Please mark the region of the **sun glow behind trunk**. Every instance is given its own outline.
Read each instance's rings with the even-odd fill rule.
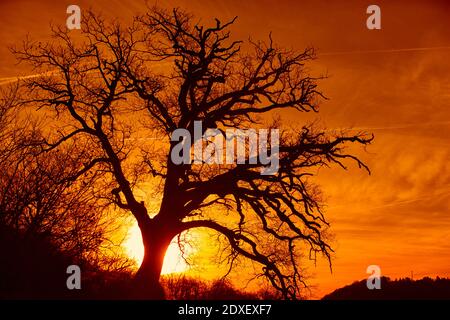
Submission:
[[[181,251],[179,247],[175,238],[170,245],[167,251],[165,256],[161,274],[181,273],[189,270],[189,266],[184,259]],[[139,265],[142,263],[144,254],[144,247],[142,242],[142,238],[140,230],[137,224],[135,222],[130,228],[128,232],[127,240],[125,241],[124,246],[130,258],[135,259]],[[192,253],[192,249],[188,246],[186,246],[185,258],[187,257]]]

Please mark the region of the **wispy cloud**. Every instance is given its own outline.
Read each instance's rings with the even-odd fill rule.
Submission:
[[[367,54],[388,53],[392,53],[415,52],[427,51],[446,50],[450,50],[450,46],[438,46],[434,47],[421,47],[409,48],[391,49],[387,49],[365,50],[359,50],[345,51],[325,52],[321,53],[319,52],[318,56],[344,55],[359,54]]]

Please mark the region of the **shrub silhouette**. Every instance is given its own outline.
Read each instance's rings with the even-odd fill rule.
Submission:
[[[255,292],[245,291],[237,289],[229,280],[223,279],[219,279],[209,282],[196,278],[190,277],[183,275],[172,274],[163,277],[162,281],[162,285],[165,290],[167,299],[172,300],[254,300],[281,299],[281,295],[271,288],[262,288]]]

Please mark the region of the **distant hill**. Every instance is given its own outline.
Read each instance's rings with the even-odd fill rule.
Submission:
[[[450,300],[450,279],[438,277],[434,279],[428,277],[418,280],[412,280],[409,278],[405,278],[393,280],[387,277],[382,277],[381,282],[381,289],[377,289],[369,290],[366,284],[366,280],[362,280],[336,290],[322,298],[322,300],[412,300],[428,300],[426,299]]]

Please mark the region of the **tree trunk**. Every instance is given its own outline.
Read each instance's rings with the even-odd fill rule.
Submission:
[[[164,299],[165,297],[164,291],[159,281],[165,254],[173,237],[172,233],[167,230],[162,226],[158,225],[154,220],[146,226],[140,226],[144,247],[144,256],[143,261],[135,277],[135,298],[142,299]]]

